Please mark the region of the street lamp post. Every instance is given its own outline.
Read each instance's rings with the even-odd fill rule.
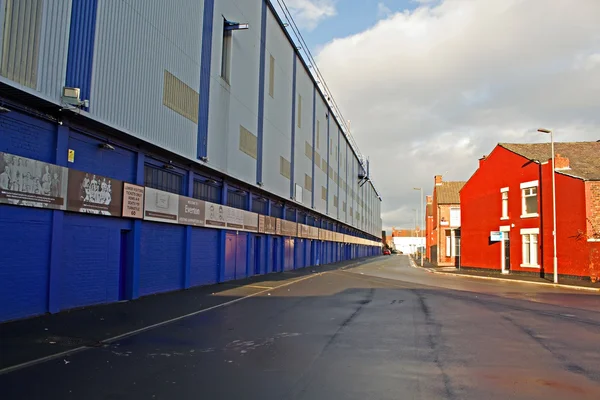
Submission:
[[[424,222],[423,203],[424,205],[423,193],[423,189],[421,188],[414,188],[412,189],[420,191],[420,204],[421,210],[420,223],[426,225],[426,222]],[[424,248],[421,251],[421,267],[423,267],[424,261],[424,250],[426,246],[424,244]],[[424,228],[425,227],[421,226],[420,233],[420,237],[424,237],[425,236],[421,233],[424,232]]]
[[[555,155],[554,146],[553,131],[551,130],[540,128],[538,132],[550,134],[551,142],[552,164],[552,186],[553,208],[553,257],[554,279],[554,283],[558,283],[558,274],[557,267],[558,263],[557,256],[557,243],[556,210],[556,196],[555,173]]]

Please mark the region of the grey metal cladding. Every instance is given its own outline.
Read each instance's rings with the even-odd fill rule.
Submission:
[[[90,112],[101,120],[160,146],[191,158],[196,157],[197,124],[164,106],[163,99],[164,71],[167,70],[190,88],[199,88],[200,50],[203,2],[192,0],[180,0],[175,8],[172,3],[159,0],[129,0],[125,1],[102,1],[98,3],[90,104]]]
[[[0,65],[0,75],[20,84],[37,90],[38,61],[43,7],[43,0],[5,0],[5,11],[3,28],[2,55],[2,61]]]
[[[40,42],[39,65],[37,85],[37,90],[50,98],[59,101],[62,94],[62,89],[65,83],[67,58],[68,52],[72,0],[46,0],[44,3]]]

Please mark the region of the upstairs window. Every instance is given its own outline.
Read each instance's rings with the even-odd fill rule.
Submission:
[[[522,217],[538,216],[538,181],[521,184],[522,196]]]
[[[502,219],[508,219],[508,188],[504,188],[501,190],[502,206]]]

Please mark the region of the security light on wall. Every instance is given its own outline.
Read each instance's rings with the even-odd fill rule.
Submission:
[[[227,31],[241,30],[245,30],[249,29],[249,24],[247,23],[242,23],[230,21],[226,20],[224,26],[224,30]]]
[[[89,100],[81,100],[80,96],[81,92],[81,88],[69,87],[63,87],[63,91],[62,100],[64,103],[78,107],[89,107]]]
[[[111,150],[112,152],[116,148],[108,143],[103,143],[98,146],[101,148],[107,150]]]

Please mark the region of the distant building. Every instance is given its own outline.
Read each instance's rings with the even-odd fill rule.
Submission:
[[[462,212],[462,266],[510,272],[532,273],[543,276],[553,274],[553,213],[551,151],[550,144],[498,144],[488,156],[481,159],[479,167],[460,192]],[[578,142],[574,143],[555,143],[556,158],[555,162],[558,272],[560,276],[575,276],[595,280],[600,273],[600,142]]]
[[[428,195],[426,198],[426,236],[425,234],[426,240],[426,251],[425,256],[428,261],[431,261],[431,247],[434,242],[435,236],[434,238],[433,229],[434,224],[433,215],[433,196]]]
[[[444,266],[449,266],[458,265],[460,252],[461,222],[461,216],[460,191],[466,182],[459,181],[444,182],[441,175],[436,175],[432,203],[432,214],[433,220],[432,233],[433,239],[430,246],[430,259],[433,264]]]
[[[413,254],[425,247],[425,239],[422,235],[421,229],[417,228],[416,230],[410,229],[401,229],[399,230],[393,229],[392,232],[393,249],[404,254]]]

